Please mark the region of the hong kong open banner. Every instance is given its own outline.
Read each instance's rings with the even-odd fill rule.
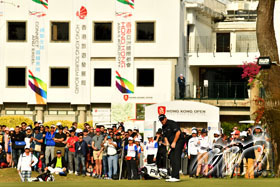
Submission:
[[[128,101],[130,95],[134,94],[134,57],[133,53],[134,29],[134,24],[133,17],[135,6],[135,0],[115,0],[116,7],[115,10],[117,29],[116,33],[117,37],[117,42],[116,69],[114,73],[116,78],[116,87],[122,98],[121,99],[125,101]]]
[[[47,48],[47,30],[46,26],[48,23],[47,19],[48,11],[48,0],[29,0],[29,9],[28,11],[30,24],[28,27],[28,33],[31,39],[30,44],[30,64],[27,71],[28,77],[28,86],[31,94],[30,95],[28,103],[31,104],[38,104],[42,105],[46,104],[47,100],[47,84],[46,82],[48,73],[47,62],[47,55],[48,57]]]
[[[74,0],[73,3],[73,10],[74,8],[73,16],[74,24],[72,28],[73,32],[74,32],[73,37],[72,51],[73,57],[72,55],[73,62],[72,67],[73,67],[72,71],[72,75],[74,75],[74,78],[72,86],[74,86],[73,93],[73,98],[71,102],[73,104],[90,104],[90,43],[91,39],[90,39],[88,19],[88,11],[87,0]]]

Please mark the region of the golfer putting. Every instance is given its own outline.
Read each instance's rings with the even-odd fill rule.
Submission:
[[[166,182],[178,182],[180,181],[180,177],[179,173],[181,166],[181,157],[183,146],[183,136],[182,134],[179,125],[174,121],[166,119],[168,118],[163,114],[159,115],[159,120],[162,124],[163,135],[165,142],[171,149],[169,153],[169,157],[171,164],[172,171],[171,174],[171,178],[166,180]]]

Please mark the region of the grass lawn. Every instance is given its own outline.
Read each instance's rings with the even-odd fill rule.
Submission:
[[[104,186],[111,186],[134,187],[166,187],[171,186],[186,187],[280,187],[280,179],[273,179],[269,178],[265,179],[263,178],[251,180],[241,179],[228,179],[230,178],[222,179],[192,179],[183,176],[181,182],[177,183],[168,183],[163,180],[143,180],[133,181],[123,180],[119,181],[111,180],[105,180],[93,179],[90,177],[86,177],[71,175],[66,176],[68,177],[62,177],[55,175],[55,182],[49,182],[47,183],[43,182],[39,184],[42,187],[46,186],[51,187],[67,186],[68,187],[84,187],[95,186],[99,187]],[[38,182],[28,183],[22,183],[19,178],[16,169],[0,169],[0,186],[7,187],[14,187],[18,186],[23,187],[29,187],[38,186]],[[33,172],[34,177],[38,175],[37,173]]]

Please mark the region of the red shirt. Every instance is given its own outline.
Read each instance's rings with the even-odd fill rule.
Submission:
[[[71,147],[69,149],[70,152],[75,152],[75,144],[78,140],[78,137],[76,136],[72,137],[70,137],[67,141],[67,142]]]

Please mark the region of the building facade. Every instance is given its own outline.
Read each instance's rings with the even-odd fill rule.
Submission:
[[[32,119],[46,121],[62,119],[81,122],[81,123],[92,120],[96,122],[115,122],[124,121],[133,123],[137,120],[141,125],[143,114],[143,107],[148,104],[174,100],[175,96],[175,69],[180,53],[180,39],[179,35],[181,6],[180,0],[166,0],[160,3],[156,0],[129,1],[132,4],[124,4],[117,0],[89,1],[84,0],[78,1],[71,0],[45,1],[41,2],[24,0],[13,0],[11,4],[3,0],[0,4],[0,69],[1,73],[0,84],[0,108],[1,116],[10,115],[23,115]],[[132,60],[126,73],[118,63],[119,44],[123,42],[123,34],[129,33],[126,39],[130,42],[126,47],[126,54]],[[126,33],[123,33],[122,26],[125,22]],[[116,85],[124,86],[119,89]],[[132,89],[128,88],[132,85]]]

